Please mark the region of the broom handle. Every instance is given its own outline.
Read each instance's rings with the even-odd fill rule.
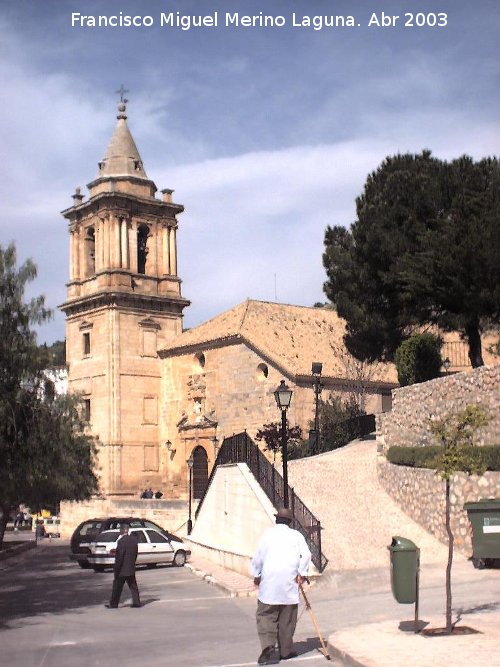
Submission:
[[[323,639],[315,617],[308,599],[303,588],[302,583],[299,583],[299,587],[302,594],[305,602],[306,608],[309,612],[315,629],[319,639],[324,652],[325,657],[329,660],[329,655],[328,650]]]

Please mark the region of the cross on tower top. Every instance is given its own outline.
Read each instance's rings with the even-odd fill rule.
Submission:
[[[115,91],[115,93],[120,95],[120,102],[125,103],[129,102],[128,101],[128,100],[124,98],[124,94],[129,92],[129,90],[125,89],[122,83],[121,86],[119,90]]]

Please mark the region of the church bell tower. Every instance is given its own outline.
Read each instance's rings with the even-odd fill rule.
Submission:
[[[190,304],[181,294],[181,283],[177,269],[177,216],[185,209],[172,201],[172,190],[162,190],[162,199],[155,198],[156,186],[147,176],[140,156],[127,124],[126,101],[123,97],[118,109],[118,121],[95,180],[88,184],[88,200],[78,188],[73,196],[73,205],[61,213],[69,222],[70,244],[70,274],[66,302],[60,306],[66,316],[66,357],[69,368],[69,389],[83,395],[85,411],[91,433],[98,437],[98,470],[102,492],[109,494],[135,493],[143,487],[160,485],[159,418],[160,362],[156,351],[182,331],[183,309]]]

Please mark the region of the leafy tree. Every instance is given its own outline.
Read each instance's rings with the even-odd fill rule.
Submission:
[[[397,348],[395,356],[395,362],[398,374],[398,379],[401,386],[404,386],[429,380],[439,377],[442,364],[441,353],[442,339],[430,333],[416,334],[405,341]]]
[[[272,423],[264,424],[263,428],[257,431],[255,439],[259,441],[264,441],[266,444],[265,450],[273,452],[273,460],[276,460],[276,456],[281,448],[281,423],[273,422]],[[300,426],[289,426],[287,423],[286,432],[288,445],[293,447],[294,443],[300,440],[302,433]]]
[[[36,266],[29,260],[17,269],[15,245],[9,244],[5,249],[0,245],[0,507],[2,514],[0,521],[0,548],[10,512],[21,502],[38,506],[45,503],[52,504],[63,499],[82,499],[91,495],[97,488],[97,480],[93,471],[95,447],[91,438],[85,434],[85,425],[81,422],[76,409],[77,399],[65,397],[55,400],[44,399],[42,373],[46,360],[44,353],[36,346],[36,337],[30,326],[46,321],[50,316],[42,296],[26,301],[24,295],[26,285],[36,277]]]
[[[351,353],[363,360],[392,360],[399,345],[425,324],[434,324],[446,330],[458,330],[467,341],[472,367],[482,365],[480,330],[488,322],[498,323],[500,318],[500,213],[498,195],[500,184],[500,166],[497,159],[485,159],[478,163],[465,156],[450,163],[434,159],[428,150],[420,154],[389,157],[367,179],[363,193],[356,201],[357,219],[349,230],[339,226],[326,228],[323,261],[328,279],[323,288],[329,299],[336,303],[339,315],[347,320],[346,345]]]
[[[445,481],[445,494],[446,500],[445,519],[448,538],[448,559],[446,571],[446,633],[452,633],[452,605],[451,572],[452,567],[454,538],[450,518],[451,512],[450,491],[451,479],[457,472],[462,471],[468,474],[475,474],[482,475],[486,469],[486,465],[477,457],[473,456],[471,450],[477,430],[488,423],[489,417],[485,409],[479,405],[469,405],[464,409],[456,413],[451,413],[440,420],[430,424],[431,430],[442,449],[435,462],[436,471]]]

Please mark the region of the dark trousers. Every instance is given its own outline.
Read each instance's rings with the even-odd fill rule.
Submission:
[[[136,580],[135,575],[123,577],[115,577],[113,583],[112,592],[110,602],[110,607],[117,607],[119,603],[121,595],[125,582],[127,583],[132,595],[132,605],[140,605],[140,601],[139,592]]]
[[[279,650],[281,656],[287,656],[293,651],[293,636],[296,629],[298,604],[286,605],[272,605],[266,604],[258,600],[257,613],[256,611],[257,630],[262,649],[275,645],[276,641],[278,642]]]

